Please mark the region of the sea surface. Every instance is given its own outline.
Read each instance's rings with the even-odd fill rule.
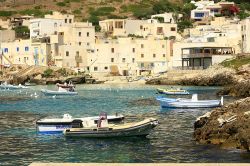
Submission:
[[[157,87],[164,88],[168,88],[168,86],[153,86],[128,84],[114,85],[78,85],[77,88],[79,95],[66,97],[48,97],[40,93],[40,88],[55,89],[55,86],[36,86],[29,90],[0,90],[0,165],[28,165],[33,162],[116,162],[123,163],[174,162],[246,162],[250,162],[250,153],[239,150],[230,149],[226,150],[214,145],[204,145],[196,143],[193,138],[193,124],[197,118],[212,109],[176,109],[162,110],[159,105],[155,100]],[[102,112],[107,112],[109,115],[118,113],[126,116],[125,122],[138,121],[148,117],[154,117],[158,119],[160,123],[146,138],[137,137],[104,139],[66,138],[62,135],[43,135],[36,132],[35,120],[46,117],[59,117],[66,113],[70,114],[74,117],[95,116]],[[181,87],[188,90],[192,93],[198,93],[199,99],[219,99],[216,93],[221,87]],[[224,99],[226,103],[233,101],[235,98],[225,97]],[[171,96],[172,97],[184,97],[185,96]],[[185,97],[190,98],[191,94]],[[35,93],[38,95],[36,98]]]

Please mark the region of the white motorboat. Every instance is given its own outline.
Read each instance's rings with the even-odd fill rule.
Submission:
[[[9,84],[6,82],[5,82],[0,85],[0,89],[16,90],[19,89],[27,89],[29,88],[20,84],[18,85],[13,85]]]
[[[156,100],[159,101],[162,108],[207,108],[218,107],[223,105],[223,97],[222,95],[221,100],[198,100],[198,96],[197,94],[193,94],[192,97],[192,99],[181,98],[173,99],[175,98],[157,97]]]
[[[95,138],[106,138],[121,137],[142,136],[147,136],[153,128],[157,126],[159,123],[157,119],[153,118],[149,118],[139,122],[130,123],[118,124],[109,124],[106,116],[100,116],[97,125],[90,125],[83,121],[79,121],[73,124],[71,128],[65,129],[63,132],[66,137],[74,137]]]
[[[96,125],[99,118],[98,116],[91,117],[75,118],[68,114],[64,114],[62,118],[49,118],[41,119],[37,121],[36,122],[37,127],[37,131],[41,133],[62,133],[64,129],[73,127],[72,126],[72,123],[74,123],[77,121],[83,121],[87,123],[89,122],[93,122],[93,125]],[[107,116],[108,121],[111,122],[118,122],[123,120],[125,116],[121,115],[117,114],[118,115],[113,115]]]
[[[59,87],[57,91],[53,90],[41,89],[41,92],[45,94],[46,95],[76,95],[79,93],[75,91],[70,91],[66,89]]]

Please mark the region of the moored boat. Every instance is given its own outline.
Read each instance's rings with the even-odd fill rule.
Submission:
[[[53,90],[41,89],[41,92],[45,94],[46,95],[76,95],[79,93],[75,91],[75,84],[74,86],[71,82],[70,84],[64,83],[66,84],[56,84],[58,88],[58,90],[57,91]]]
[[[68,114],[64,114],[62,118],[47,118],[41,119],[37,121],[36,120],[37,130],[40,133],[62,133],[64,129],[73,127],[72,126],[72,123],[74,123],[77,121],[93,121],[93,126],[94,124],[96,125],[99,118],[98,116],[89,117],[75,118]],[[123,120],[125,116],[118,114],[115,115],[113,115],[107,116],[108,122],[119,122]]]
[[[159,122],[158,121],[157,119],[153,118],[149,118],[142,121],[133,123],[115,124],[108,124],[107,119],[105,119],[105,116],[100,117],[98,121],[98,124],[94,126],[92,125],[86,125],[86,123],[80,121],[71,126],[73,127],[71,128],[65,129],[63,132],[66,137],[75,137],[96,138],[101,138],[120,137],[141,136],[147,136],[153,128],[157,126]]]
[[[79,93],[75,91],[69,91],[63,88],[61,88],[59,87],[58,91],[44,89],[40,89],[42,90],[40,91],[46,95],[76,95]]]
[[[158,93],[162,94],[173,95],[185,95],[189,94],[189,92],[185,90],[181,89],[165,89],[157,88]]]
[[[218,107],[223,105],[223,97],[222,95],[221,100],[198,100],[198,98],[197,94],[193,94],[192,97],[192,99],[181,98],[173,99],[175,98],[157,97],[156,100],[159,101],[162,108],[209,108]]]

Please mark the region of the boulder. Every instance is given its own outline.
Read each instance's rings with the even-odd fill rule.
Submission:
[[[197,120],[194,124],[194,136],[195,140],[201,143],[210,144],[216,144],[220,145],[224,148],[237,148],[244,149],[248,151],[250,150],[250,97],[243,99],[234,102],[226,106],[221,107],[216,109],[211,112],[209,116],[203,116],[197,119]]]

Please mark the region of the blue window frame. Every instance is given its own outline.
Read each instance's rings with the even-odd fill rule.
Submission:
[[[4,52],[8,53],[6,52],[8,52],[8,48],[4,48]]]
[[[199,17],[200,18],[204,17],[204,13],[195,13],[195,17]]]
[[[29,51],[29,47],[25,47],[25,51]]]
[[[19,47],[18,48],[17,46],[16,51],[19,52]]]

